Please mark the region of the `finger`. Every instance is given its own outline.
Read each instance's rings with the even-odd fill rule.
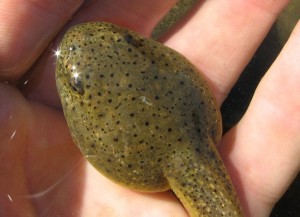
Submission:
[[[239,0],[228,1],[226,0],[218,1],[204,1],[199,7],[197,11],[193,14],[173,31],[174,35],[167,40],[166,44],[171,47],[176,49],[187,57],[203,72],[214,92],[219,103],[221,104],[240,74],[267,33],[279,13],[289,1],[287,0],[282,0],[274,2],[270,1],[252,0],[243,1]]]
[[[300,100],[299,96],[300,88],[300,66],[299,62],[300,44],[300,23],[299,21],[289,40],[278,57],[260,83],[256,91],[250,106],[239,124],[224,137],[220,150],[232,175],[237,178],[236,185],[244,203],[244,207],[250,216],[267,216],[275,203],[282,195],[300,170],[300,161],[299,157],[300,153]]]
[[[67,22],[81,4],[82,0],[56,1],[34,0],[36,1],[18,0],[4,0],[0,2],[1,8],[0,18],[1,22],[0,27],[1,38],[0,43],[0,80],[13,81],[22,76],[29,67],[31,66],[57,33],[62,26]]]
[[[62,113],[36,103],[30,103],[24,99],[20,92],[8,85],[0,83],[0,104],[5,106],[0,106],[0,172],[0,216],[54,216],[58,214],[62,216],[68,216],[70,210],[75,213],[79,213],[80,209],[81,196],[83,188],[84,174],[83,167],[81,167],[82,160],[82,155],[73,143],[70,136],[67,126]]]
[[[62,113],[36,102],[30,102],[32,113],[31,123],[29,127],[27,138],[26,159],[24,166],[26,169],[27,183],[30,189],[30,194],[28,198],[32,200],[37,210],[38,216],[53,216],[57,215],[64,216],[68,216],[71,209],[73,214],[79,216],[81,215],[82,197],[84,191],[85,175],[85,168],[86,164],[81,153],[77,147],[72,141],[70,133]]]
[[[15,195],[28,195],[30,190],[29,190],[26,179],[25,170],[22,159],[25,157],[23,153],[25,149],[24,142],[27,132],[27,119],[26,118],[30,112],[23,97],[9,86],[5,84],[0,83],[0,138],[0,205],[0,216],[23,216],[27,214],[32,216],[36,216],[35,210],[31,201],[25,200],[15,200]]]

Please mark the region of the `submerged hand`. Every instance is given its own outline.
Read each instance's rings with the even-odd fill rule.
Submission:
[[[0,27],[3,37],[0,43],[0,77],[3,82],[0,86],[0,122],[1,126],[0,139],[0,172],[0,216],[126,216],[182,216],[187,215],[177,199],[169,192],[150,194],[134,192],[119,186],[106,179],[89,165],[72,142],[61,108],[54,81],[54,51],[68,20],[81,5],[81,1],[69,3],[49,4],[44,1],[24,2],[22,9],[14,4],[18,2],[9,0],[3,3],[2,23]],[[220,146],[220,151],[241,200],[244,211],[249,216],[267,216],[274,205],[299,171],[300,164],[299,159],[300,101],[299,94],[300,67],[299,60],[300,28],[298,24],[286,46],[259,85],[247,112],[240,122],[224,136]],[[206,1],[196,8],[192,17],[185,23],[180,23],[177,28],[164,43],[185,55],[204,73],[220,105],[267,32],[279,12],[287,1],[283,0],[273,5],[254,0],[244,3]],[[167,3],[161,6],[161,1],[109,1],[86,1],[73,17],[72,24],[90,20],[109,21],[125,26],[147,36],[161,15],[171,6]],[[19,84],[17,88],[11,85],[4,84],[4,81]],[[31,75],[25,81],[19,79],[27,73]],[[46,48],[57,35],[53,45],[50,49]],[[8,17],[6,13],[15,14]]]

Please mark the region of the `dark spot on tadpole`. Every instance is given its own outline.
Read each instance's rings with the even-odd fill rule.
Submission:
[[[133,40],[134,42],[134,37],[130,34],[125,34],[124,37],[125,41],[130,44],[132,44]]]

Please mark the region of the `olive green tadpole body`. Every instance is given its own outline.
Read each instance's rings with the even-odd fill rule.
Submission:
[[[159,22],[155,27],[151,34],[151,38],[156,39],[157,39],[161,36],[179,21],[182,17],[186,15],[187,13],[199,0],[178,0],[176,4],[170,10]]]
[[[175,51],[153,40],[144,38],[130,31],[112,24],[110,23],[83,23],[73,27],[64,35],[57,52],[56,79],[58,91],[62,102],[64,113],[74,141],[91,164],[103,174],[118,183],[137,191],[152,192],[164,191],[171,188],[176,194],[192,217],[208,216],[212,217],[229,216],[242,216],[235,192],[215,146],[221,138],[221,120],[220,113],[215,100],[205,81],[194,66],[184,57]]]

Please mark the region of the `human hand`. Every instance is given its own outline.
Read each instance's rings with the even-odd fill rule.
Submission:
[[[72,142],[61,108],[55,85],[54,74],[55,48],[67,25],[88,21],[108,21],[125,26],[147,36],[161,15],[171,7],[171,3],[156,1],[116,0],[86,1],[74,16],[70,24],[66,24],[69,19],[81,5],[83,1],[69,2],[25,1],[20,3],[15,0],[7,0],[2,3],[2,23],[0,27],[3,37],[0,41],[0,80],[19,84],[18,88],[1,83],[0,88],[0,142],[1,146],[0,150],[0,216],[183,216],[187,216],[186,212],[171,192],[148,194],[134,192],[112,183],[90,166]],[[284,192],[300,169],[299,151],[300,109],[299,87],[300,73],[299,55],[300,33],[299,24],[280,55],[261,82],[247,112],[239,124],[226,134],[220,144],[220,152],[238,193],[245,213],[249,216],[261,217],[268,216],[272,207]],[[178,30],[165,39],[164,43],[177,50],[191,60],[205,75],[220,105],[267,32],[287,0],[280,0],[276,4],[254,0],[246,1],[206,1],[198,6],[187,22],[178,24]],[[29,77],[21,82],[20,78],[27,73],[31,73]],[[55,44],[49,49],[46,48],[53,39]]]

